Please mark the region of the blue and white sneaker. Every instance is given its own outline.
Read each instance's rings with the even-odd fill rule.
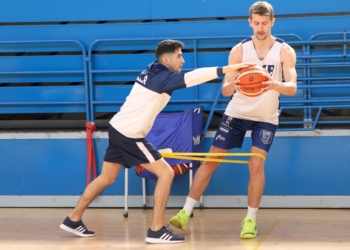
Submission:
[[[68,215],[60,226],[60,228],[66,231],[77,235],[81,237],[90,237],[95,236],[95,233],[93,231],[89,231],[86,227],[82,221],[76,222],[71,221]]]
[[[148,231],[145,241],[149,243],[160,244],[167,244],[180,243],[185,241],[185,238],[180,236],[178,236],[173,233],[172,234],[172,230],[168,228],[168,224],[167,226],[163,226],[160,230],[155,232],[153,231],[149,228]]]

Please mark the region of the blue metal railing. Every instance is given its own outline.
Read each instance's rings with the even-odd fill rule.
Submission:
[[[294,97],[281,97],[281,112],[296,110],[301,110],[303,115],[302,120],[281,120],[280,125],[290,128],[279,128],[279,130],[312,130],[319,124],[350,124],[350,120],[340,119],[324,120],[321,114],[326,110],[350,109],[350,86],[350,72],[342,69],[350,67],[350,61],[347,46],[350,42],[346,32],[339,32],[335,33],[321,33],[313,35],[308,41],[304,41],[295,34],[284,34],[277,36],[288,39],[287,44],[301,48],[297,57],[298,61],[296,67],[301,72],[298,78],[298,95]],[[87,121],[93,122],[97,105],[102,111],[104,107],[121,106],[125,98],[113,100],[113,97],[96,99],[95,75],[108,75],[129,74],[137,76],[144,68],[135,67],[134,69],[129,66],[124,69],[109,69],[103,65],[93,66],[96,59],[94,53],[99,57],[98,52],[127,50],[125,44],[131,44],[137,49],[137,43],[143,43],[142,48],[151,50],[155,48],[154,44],[165,38],[150,38],[146,39],[110,39],[96,40],[90,45],[87,54],[82,44],[75,40],[41,41],[24,41],[0,42],[0,45],[23,44],[36,44],[41,45],[53,43],[67,43],[77,45],[84,66],[82,70],[44,70],[22,71],[18,70],[10,71],[0,71],[0,76],[7,75],[29,75],[59,75],[72,74],[83,75],[84,81],[85,101],[28,101],[8,102],[0,101],[0,106],[44,106],[71,105],[84,106]],[[201,49],[211,48],[215,43],[215,48],[226,48],[247,37],[245,36],[227,36],[223,37],[178,37],[173,39],[186,41],[186,49],[190,50],[193,55],[191,66],[182,70],[189,71],[199,67]],[[207,121],[204,128],[205,134],[215,111],[224,111],[223,104],[227,103],[228,99],[221,96],[221,84],[215,84],[215,92],[203,99],[200,94],[200,86],[194,87],[194,94],[189,98],[172,99],[169,105],[180,104],[196,105],[206,103],[211,104]],[[326,91],[330,92],[343,88],[347,90],[343,95],[337,93],[328,95]],[[325,46],[339,46],[330,52],[324,49]],[[120,48],[116,43],[124,44]],[[331,68],[331,74],[326,70]]]
[[[301,43],[297,44],[299,42],[291,42],[288,44],[303,45],[303,55],[298,57],[298,59],[302,59],[304,63],[298,63],[297,67],[303,67],[303,77],[298,77],[298,81],[302,81],[303,85],[298,85],[298,89],[305,89],[303,101],[298,98],[291,98],[287,101],[281,101],[281,109],[286,109],[283,104],[288,104],[288,109],[304,109],[304,120],[299,122],[291,121],[281,121],[279,125],[293,125],[300,124],[305,126],[302,128],[291,128],[294,130],[313,130],[317,124],[330,124],[330,121],[320,121],[320,115],[323,109],[350,109],[350,99],[346,97],[312,97],[312,89],[323,89],[346,88],[350,88],[350,73],[346,76],[338,76],[316,77],[312,76],[311,69],[321,69],[345,67],[350,67],[350,61],[344,60],[350,56],[347,53],[347,46],[350,42],[347,38],[348,34],[345,32],[319,33],[314,35],[307,41],[302,41]],[[341,54],[325,54],[317,55],[311,54],[312,46],[322,46],[337,45],[342,46]],[[336,59],[343,60],[343,62],[332,62],[334,61],[312,63],[311,60],[315,60],[318,59]],[[333,120],[333,124],[350,124],[350,120]],[[315,117],[312,116],[312,110],[319,109]],[[318,37],[323,37],[323,39],[315,40]],[[333,106],[325,105],[331,102]],[[308,128],[307,124],[312,124],[312,126]],[[316,106],[324,103],[326,104],[322,106]],[[280,128],[279,130],[292,130]],[[337,35],[340,39],[334,39]],[[298,106],[303,102],[304,106]],[[334,81],[334,83],[330,83],[330,81]]]
[[[2,101],[0,96],[0,107],[2,107],[2,113],[7,113],[4,109],[11,106],[20,106],[33,107],[33,110],[36,109],[36,106],[46,107],[59,106],[67,106],[71,105],[76,106],[84,106],[87,121],[89,121],[91,113],[89,109],[89,103],[88,78],[86,60],[86,52],[84,47],[79,41],[75,40],[42,40],[38,41],[32,40],[34,41],[14,41],[0,42],[0,48],[2,46],[6,47],[1,49],[1,52],[16,52],[26,50],[24,47],[30,45],[34,45],[35,49],[30,50],[30,52],[52,52],[47,49],[47,45],[62,45],[62,48],[57,49],[61,52],[77,52],[77,51],[81,54],[81,58],[83,66],[83,70],[35,70],[13,71],[9,70],[5,71],[0,71],[0,76],[4,76],[8,75],[15,76],[13,75],[23,76],[30,75],[28,76],[43,75],[68,75],[66,74],[75,75],[82,75],[84,79],[85,97],[85,101],[18,101],[16,102]],[[77,47],[77,49],[67,49],[67,44]],[[20,87],[16,87],[16,88],[20,89]],[[31,112],[35,114],[35,111]],[[22,48],[19,46],[23,46]]]

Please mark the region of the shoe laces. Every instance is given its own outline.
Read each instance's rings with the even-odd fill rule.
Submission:
[[[243,220],[241,224],[242,228],[245,224],[246,226],[247,227],[254,228],[255,225],[254,224],[252,220],[250,219],[246,219],[248,220]]]
[[[88,230],[84,223],[82,222],[81,221],[82,226],[87,230]]]
[[[170,230],[170,225],[168,224],[167,223],[164,227],[166,231],[170,233],[171,234],[173,234],[173,230],[171,228]]]
[[[179,216],[183,217],[182,216],[188,217],[187,212],[185,210],[181,210],[178,215]]]

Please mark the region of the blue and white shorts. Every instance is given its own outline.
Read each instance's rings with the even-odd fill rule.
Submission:
[[[158,151],[146,138],[139,138],[135,139],[126,137],[109,124],[108,129],[109,141],[109,145],[107,149],[105,154],[104,161],[122,164],[125,167],[129,168],[136,165],[148,163],[156,161],[163,157],[161,155]]]
[[[252,130],[252,146],[254,146],[268,152],[270,148],[273,141],[276,130],[278,126],[270,123],[253,121],[234,118],[228,116],[224,114],[221,120],[220,124],[218,128],[213,142],[213,146],[223,149],[241,148],[247,130]]]

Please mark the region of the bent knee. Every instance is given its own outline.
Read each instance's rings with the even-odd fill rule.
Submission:
[[[171,179],[171,180],[173,179],[175,174],[172,168],[168,167],[167,167],[163,169],[161,169],[163,170],[158,173],[159,178],[166,179]]]
[[[114,183],[116,179],[116,177],[109,176],[105,175],[101,175],[100,177],[100,181],[104,184],[102,185],[108,186]]]
[[[215,162],[207,161],[203,163],[200,167],[201,168],[208,172],[213,172],[219,167],[220,163],[221,162]]]

